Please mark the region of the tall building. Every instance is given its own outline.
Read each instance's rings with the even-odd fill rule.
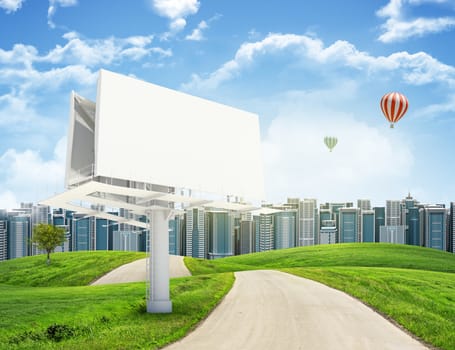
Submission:
[[[126,231],[113,231],[113,250],[120,251],[144,251],[143,242],[143,235],[145,235],[145,232],[140,230],[137,231],[133,230]]]
[[[215,259],[234,255],[234,216],[226,211],[219,211],[211,210],[206,213],[207,220],[208,250],[208,259]]]
[[[274,233],[275,249],[283,249],[288,248],[295,247],[296,225],[296,210],[284,210],[286,211],[281,211],[274,214],[275,218]]]
[[[7,239],[7,220],[0,219],[0,261],[2,261],[7,260],[8,256],[7,246],[8,248]]]
[[[450,205],[450,216],[449,214],[450,220],[448,234],[448,249],[446,249],[450,252],[455,253],[455,202],[451,202]]]
[[[83,214],[74,214],[71,225],[72,225],[72,235],[71,244],[72,244],[71,251],[86,251],[95,249],[94,217],[88,217]]]
[[[207,249],[206,226],[206,214],[204,209],[200,208],[192,208],[187,210],[185,214],[186,226],[186,256],[190,256],[198,258],[207,258]]]
[[[254,252],[255,244],[254,227],[254,223],[251,216],[248,220],[248,218],[242,217],[240,223],[240,227],[238,243],[238,254],[246,254]]]
[[[184,232],[183,225],[184,221],[182,215],[176,215],[171,219],[169,221],[169,254],[174,255],[183,255],[183,236]]]
[[[361,220],[360,221],[361,225],[360,227],[361,237],[360,241],[363,242],[375,242],[375,211],[373,210],[361,210],[360,215]]]
[[[403,225],[389,225],[387,226],[380,226],[380,237],[379,242],[386,243],[390,243],[405,244],[405,226]]]
[[[375,242],[380,242],[380,228],[381,226],[385,226],[385,207],[374,207],[373,210],[374,210],[375,220]]]
[[[401,211],[402,223],[405,227],[405,243],[411,245],[422,245],[421,233],[420,231],[419,208],[420,206],[418,201],[416,200],[408,193],[407,197],[401,201]]]
[[[358,220],[359,210],[356,208],[340,208],[339,211],[339,243],[349,243],[358,242],[358,231],[359,229],[358,224]]]
[[[337,235],[336,220],[328,219],[323,219],[320,226],[319,237],[319,244],[332,244],[337,243]]]
[[[21,257],[28,256],[29,249],[29,240],[31,237],[30,226],[30,216],[25,214],[15,214],[9,216],[7,231],[8,233],[8,259],[12,259]]]
[[[446,250],[447,246],[446,237],[446,231],[447,227],[446,222],[447,211],[444,207],[440,206],[426,206],[420,210],[421,214],[421,225],[423,226],[424,238],[424,243],[426,247],[431,248],[442,250]]]
[[[70,221],[72,217],[72,213],[67,213],[66,209],[53,209],[52,214],[51,222],[53,226],[62,227],[65,231],[66,239],[61,246],[55,248],[54,252],[63,252],[70,251],[70,233],[71,235],[70,226]]]
[[[274,231],[274,223],[275,219],[274,214],[278,211],[271,208],[266,208],[264,207],[253,212],[253,216],[255,240],[255,251],[258,252],[273,250],[275,245],[274,238],[275,238]]]
[[[412,207],[407,209],[406,218],[406,244],[419,246],[423,246],[423,231],[421,230],[419,208],[417,207]]]
[[[371,210],[371,203],[369,199],[358,199],[357,202],[357,208],[361,210]]]
[[[401,225],[401,201],[397,200],[387,200],[386,203],[386,226],[396,226]]]
[[[317,244],[318,228],[319,225],[317,215],[317,199],[305,199],[299,202],[298,215],[298,226],[297,224],[298,232],[298,246],[308,246],[312,245]]]

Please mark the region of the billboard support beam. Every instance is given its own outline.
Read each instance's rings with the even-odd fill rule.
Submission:
[[[169,219],[172,213],[171,209],[164,208],[150,211],[147,214],[150,225],[150,266],[149,273],[150,289],[149,298],[147,301],[147,313],[172,313],[172,303],[170,299],[169,284],[169,238],[168,234],[169,224]]]

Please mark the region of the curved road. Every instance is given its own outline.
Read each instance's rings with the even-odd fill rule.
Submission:
[[[165,348],[167,350],[183,349],[188,350],[202,350],[206,349],[227,350],[240,349],[245,350],[272,349],[351,350],[393,350],[414,350],[427,348],[381,316],[357,300],[344,293],[313,281],[276,271],[265,270],[237,272],[234,286],[217,308],[191,333],[181,340]]]
[[[143,258],[121,266],[111,271],[92,283],[90,285],[97,285],[119,283],[137,282],[146,281],[146,266],[147,258]],[[179,256],[169,255],[169,273],[171,278],[189,276],[191,275],[189,271],[186,267],[183,261],[183,256]]]

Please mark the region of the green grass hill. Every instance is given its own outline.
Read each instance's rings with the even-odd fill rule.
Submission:
[[[103,252],[54,253],[51,257],[51,265],[47,266],[43,255],[0,262],[0,349],[128,349],[133,348],[156,349],[182,337],[207,315],[230,289],[234,281],[234,271],[258,269],[275,269],[319,281],[354,296],[403,327],[431,346],[447,350],[455,350],[455,255],[437,250],[411,246],[384,244],[337,244],[296,248],[238,256],[211,261],[186,257],[185,262],[194,276],[171,279],[171,296],[173,303],[173,313],[168,315],[153,315],[145,312],[146,283],[136,283],[92,286],[88,284],[119,265],[144,257],[144,253]]]

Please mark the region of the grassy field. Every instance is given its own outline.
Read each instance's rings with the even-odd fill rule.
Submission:
[[[34,287],[47,286],[85,286],[115,268],[138,259],[146,257],[145,253],[139,252],[122,252],[96,251],[91,253],[83,252],[57,253],[51,254],[51,264],[46,266],[46,255],[41,255],[4,261],[0,263],[0,284],[6,284],[18,286],[30,286]]]
[[[155,349],[181,337],[205,317],[229,290],[234,280],[233,271],[257,269],[276,269],[319,281],[351,294],[394,320],[428,343],[446,350],[455,350],[455,255],[431,249],[399,245],[377,244],[341,244],[290,249],[239,256],[212,261],[185,258],[185,262],[192,272],[193,277],[171,279],[171,295],[173,302],[173,313],[168,315],[153,315],[145,312],[145,283],[136,283],[100,286],[84,286],[114,267],[144,256],[119,252],[96,252],[53,254],[51,266],[46,266],[44,257],[23,258],[0,263],[0,349],[142,349]]]

